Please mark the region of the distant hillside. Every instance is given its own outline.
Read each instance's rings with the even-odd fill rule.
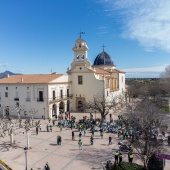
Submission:
[[[0,79],[3,78],[7,77],[9,75],[22,75],[19,73],[15,73],[8,71],[4,71],[6,72],[0,73]]]

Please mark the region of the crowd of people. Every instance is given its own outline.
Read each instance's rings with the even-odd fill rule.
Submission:
[[[104,137],[104,132],[109,132],[107,129],[112,126],[114,130],[110,131],[112,132],[109,136],[108,141],[108,145],[112,145],[112,137],[113,139],[112,133],[113,133],[117,134],[118,140],[119,138],[118,147],[119,149],[112,155],[115,159],[115,163],[117,164],[121,162],[122,162],[124,152],[122,153],[125,149],[129,151],[125,154],[127,155],[128,153],[128,158],[129,162],[133,162],[133,156],[131,147],[123,144],[122,141],[129,139],[133,140],[131,142],[133,143],[134,138],[139,138],[140,134],[140,130],[138,129],[135,130],[130,127],[127,128],[127,121],[129,120],[125,119],[122,115],[119,115],[117,120],[113,120],[111,116],[110,117],[110,122],[106,124],[107,128],[105,129],[100,119],[94,119],[92,114],[90,112],[89,117],[85,116],[83,116],[81,120],[76,120],[76,117],[72,115],[71,117],[70,113],[65,113],[65,117],[63,114],[59,115],[57,119],[54,119],[48,118],[48,122],[46,126],[47,133],[48,132],[52,132],[52,130],[54,126],[58,126],[61,133],[63,128],[70,128],[72,137],[71,140],[74,141],[78,141],[78,146],[79,150],[83,150],[83,142],[82,137],[86,137],[87,138],[89,137],[89,141],[90,145],[94,145],[95,139],[95,133],[99,132],[101,139]],[[59,134],[61,135],[57,135],[57,145],[61,145],[62,143],[62,133]],[[112,164],[111,160],[108,160],[106,164],[106,169],[110,170],[108,169],[110,168]],[[37,126],[36,129],[36,133],[38,136],[38,131],[41,131],[41,123],[38,128]],[[89,132],[87,133],[91,133],[90,137],[86,135],[87,131]],[[44,170],[49,170],[49,165],[46,165],[47,168]],[[161,135],[164,136],[164,134]]]

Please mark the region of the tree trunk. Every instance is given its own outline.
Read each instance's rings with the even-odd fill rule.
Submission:
[[[29,150],[30,145],[29,147],[29,133],[30,132],[26,131],[27,139],[27,147]]]
[[[101,119],[102,123],[104,123],[106,118],[106,115],[102,114],[101,115]]]
[[[13,144],[13,133],[11,133],[10,136],[10,143],[12,147]]]

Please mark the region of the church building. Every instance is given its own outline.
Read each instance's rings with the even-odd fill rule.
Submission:
[[[6,115],[18,115],[18,113],[23,117],[27,117],[34,113],[34,118],[45,118],[55,116],[62,112],[82,112],[87,110],[82,110],[82,107],[85,102],[92,101],[94,96],[103,92],[104,92],[105,97],[112,95],[113,96],[121,94],[123,95],[125,91],[125,72],[117,69],[110,55],[103,49],[103,51],[97,55],[93,63],[93,65],[88,59],[88,47],[85,41],[81,37],[76,40],[75,46],[72,49],[74,53],[73,61],[71,64],[71,68],[67,70],[67,74],[44,74],[22,75],[12,75],[5,77],[7,78],[0,79],[0,114]],[[32,113],[34,109],[36,112]],[[18,108],[21,111],[17,111]]]

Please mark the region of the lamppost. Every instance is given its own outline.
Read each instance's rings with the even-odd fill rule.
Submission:
[[[43,108],[44,110],[44,121],[45,119],[45,107]]]
[[[24,148],[25,154],[25,161],[26,165],[25,166],[25,170],[27,170],[27,152],[28,148],[26,147]]]

